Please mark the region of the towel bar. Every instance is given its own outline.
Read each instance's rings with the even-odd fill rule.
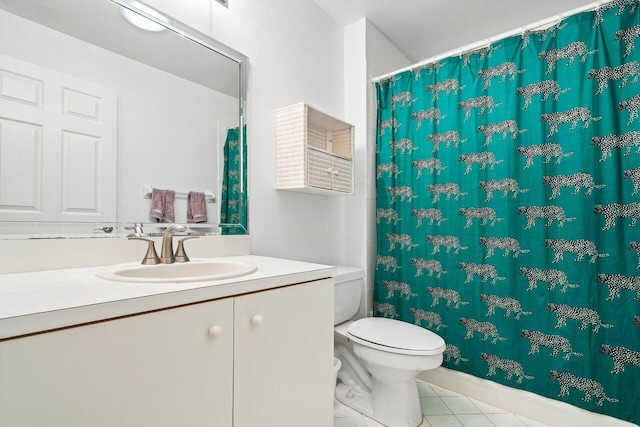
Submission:
[[[153,187],[150,185],[145,184],[142,187],[143,198],[150,199],[152,195]],[[215,194],[210,190],[204,191],[206,203],[215,203]],[[183,192],[175,191],[175,198],[187,198],[189,192]]]

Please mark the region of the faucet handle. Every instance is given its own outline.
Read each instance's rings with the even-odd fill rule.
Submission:
[[[186,240],[200,238],[197,236],[190,236],[192,237],[187,237],[179,240],[177,249],[175,255],[175,262],[187,262],[190,260],[189,259],[184,249],[184,243],[182,243]]]
[[[160,260],[155,249],[154,241],[153,240],[140,237],[129,237],[128,240],[140,240],[148,242],[148,248],[144,258],[140,264],[147,265],[152,265],[159,264]]]

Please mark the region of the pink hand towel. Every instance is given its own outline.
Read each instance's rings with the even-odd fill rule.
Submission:
[[[163,204],[164,208],[162,220],[163,223],[174,223],[174,201],[175,191],[169,190],[165,190],[164,200]]]
[[[158,223],[162,221],[164,213],[164,202],[166,190],[160,190],[153,187],[151,199],[151,203],[150,216],[157,219]]]
[[[193,223],[206,222],[207,220],[205,200],[205,194],[200,192],[188,192],[187,213],[187,223]]]

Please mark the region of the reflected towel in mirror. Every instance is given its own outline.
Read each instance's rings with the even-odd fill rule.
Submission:
[[[154,218],[159,222],[170,223],[174,223],[174,200],[175,192],[171,190],[163,190],[154,188],[152,191],[151,202],[150,216]]]
[[[205,202],[206,198],[204,193],[200,192],[192,192],[194,191],[188,193],[187,210],[187,223],[198,223],[207,221],[206,207]]]

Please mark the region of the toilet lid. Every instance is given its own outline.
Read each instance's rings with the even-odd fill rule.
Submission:
[[[400,350],[414,351],[421,352],[439,350],[443,350],[445,345],[444,340],[436,334],[428,330],[416,325],[392,319],[378,317],[362,318],[354,322],[347,328],[347,332],[354,337],[382,346]]]

